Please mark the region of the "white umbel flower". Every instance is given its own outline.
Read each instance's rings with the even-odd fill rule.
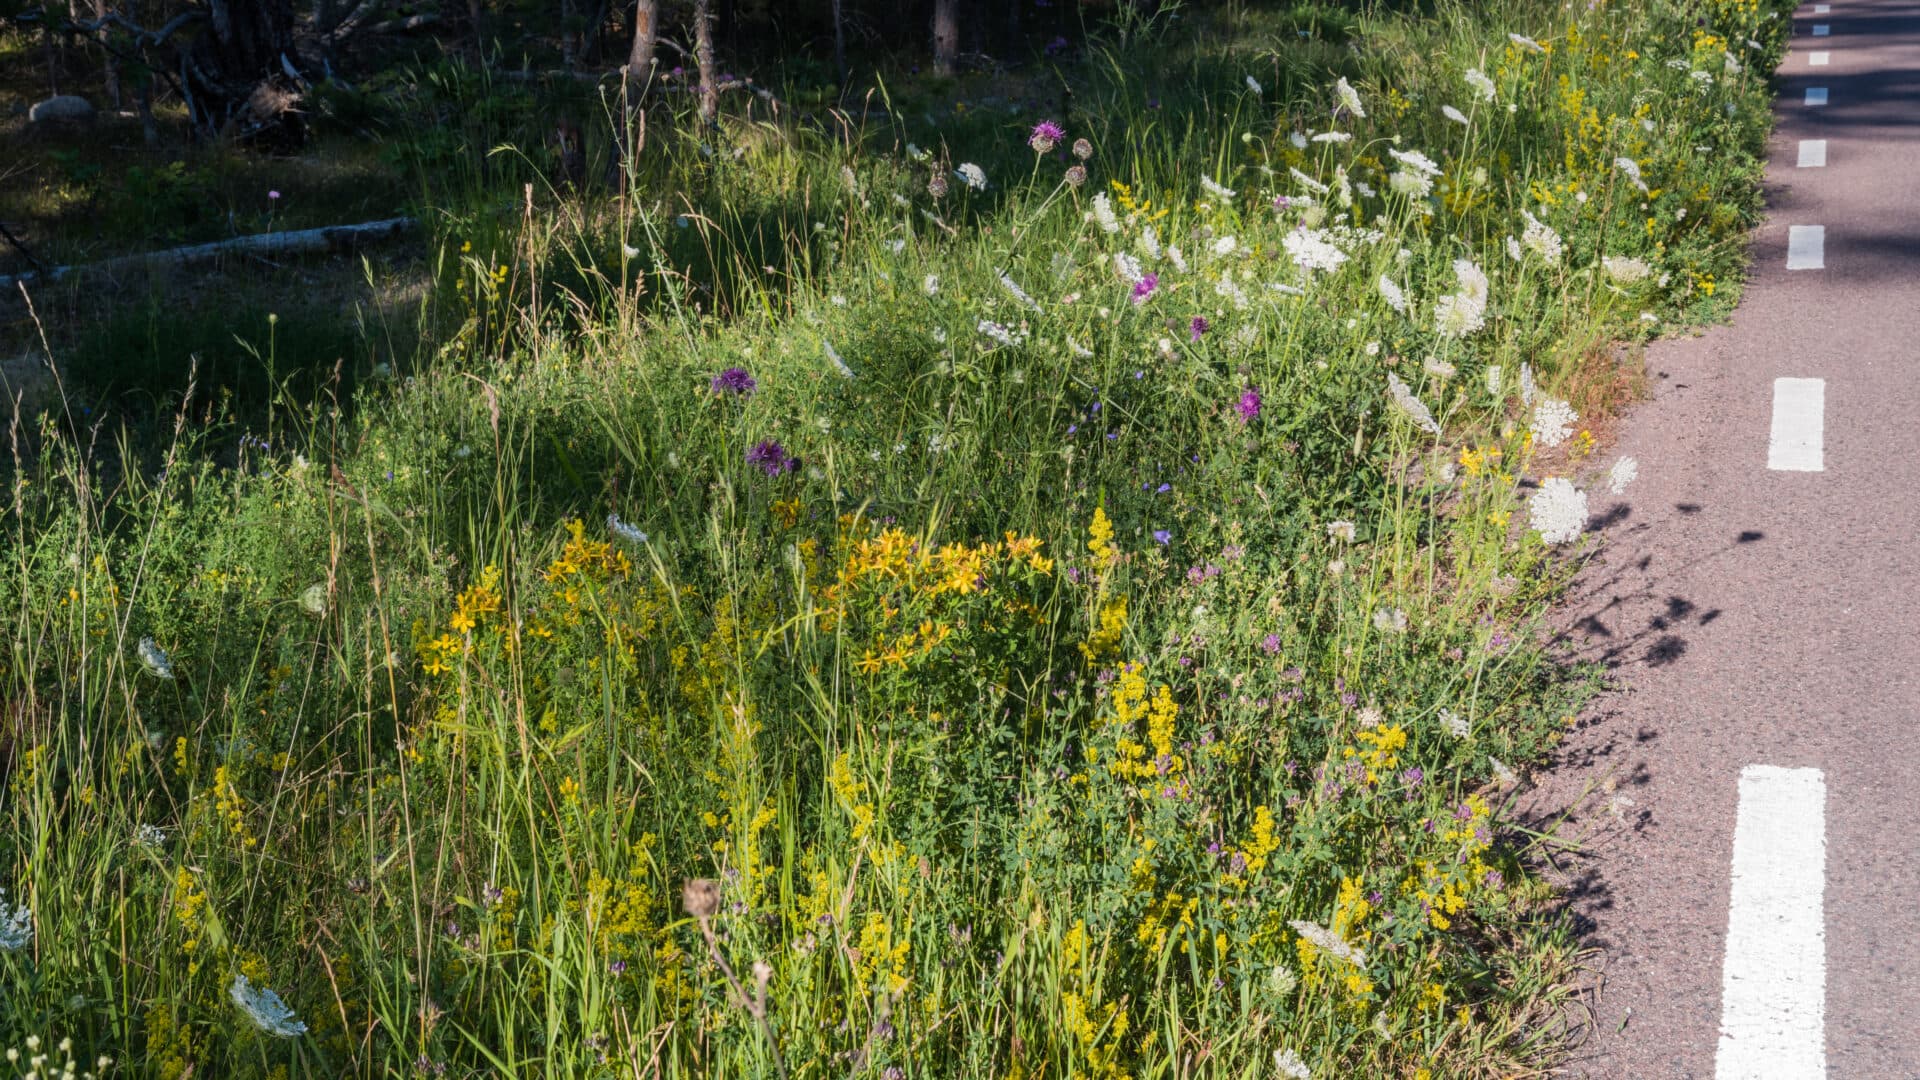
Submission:
[[[1263,93],[1262,85],[1250,74],[1245,77],[1245,83],[1248,89],[1255,94],[1258,95]]]
[[[1314,271],[1333,272],[1349,257],[1337,248],[1330,240],[1326,232],[1319,230],[1296,229],[1286,234],[1282,241],[1283,246],[1296,266],[1309,274]]]
[[[1314,134],[1311,141],[1319,143],[1345,143],[1350,141],[1353,137],[1350,133],[1335,131]]]
[[[1464,78],[1481,101],[1492,102],[1496,96],[1496,87],[1493,81],[1482,71],[1476,68],[1471,68],[1466,71]]]
[[[1519,387],[1521,401],[1523,406],[1531,407],[1537,394],[1537,386],[1533,376],[1530,364],[1523,361],[1520,368]]]
[[[1469,120],[1467,116],[1455,107],[1450,105],[1444,105],[1441,110],[1444,117],[1463,126],[1469,124]]]
[[[963,163],[956,169],[956,173],[970,189],[977,191],[984,191],[987,186],[987,177],[982,168],[975,163]]]
[[[1510,233],[1505,239],[1505,249],[1510,260],[1517,263],[1524,261],[1524,253],[1519,241]]]
[[[1466,739],[1471,733],[1470,721],[1448,708],[1441,708],[1438,713],[1438,718],[1444,728],[1450,736],[1459,739]]]
[[[1324,953],[1363,969],[1367,966],[1367,960],[1364,952],[1346,941],[1334,931],[1308,920],[1293,920],[1288,923],[1299,936]]]
[[[1205,193],[1214,198],[1222,200],[1232,200],[1237,193],[1215,181],[1209,176],[1202,174],[1200,181],[1200,185]]]
[[[1040,306],[1018,283],[1014,281],[1009,273],[1003,270],[998,272],[998,279],[1003,288],[1014,298],[1017,303],[1031,311],[1037,312],[1041,310]]]
[[[1418,150],[1404,151],[1390,149],[1389,154],[1396,160],[1412,169],[1430,177],[1438,177],[1443,171],[1438,164]]]
[[[6,900],[6,890],[0,888],[0,950],[11,952],[19,951],[31,944],[34,933],[33,917],[30,907],[24,903],[10,907]]]
[[[1514,45],[1526,51],[1538,54],[1546,52],[1545,48],[1538,42],[1528,37],[1515,33],[1509,33],[1509,39]]]
[[[647,543],[649,538],[647,534],[636,526],[623,520],[614,514],[609,514],[605,522],[609,532],[622,542],[636,547]]]
[[[143,666],[149,673],[158,678],[170,680],[175,677],[169,657],[156,643],[150,635],[140,640],[137,647],[137,655]]]
[[[1394,192],[1410,199],[1423,199],[1431,194],[1433,186],[1432,178],[1426,174],[1416,170],[1402,169],[1391,173],[1388,178],[1388,186]]]
[[[1626,487],[1638,477],[1638,463],[1633,457],[1620,457],[1608,472],[1608,490],[1610,494],[1619,495],[1623,493]]]
[[[1441,434],[1441,429],[1428,408],[1396,374],[1389,372],[1388,377],[1390,395],[1398,409],[1419,428],[1436,437]]]
[[[264,987],[254,987],[245,974],[236,974],[229,990],[230,999],[262,1032],[279,1037],[296,1037],[307,1032],[307,1025],[300,1021],[275,991]]]
[[[1536,218],[1532,213],[1523,210],[1522,215],[1527,224],[1520,240],[1523,246],[1537,255],[1550,265],[1558,265],[1564,250],[1563,241],[1556,231]]]
[[[1630,285],[1645,279],[1651,274],[1651,268],[1647,263],[1637,258],[1613,256],[1605,256],[1602,260],[1602,270],[1613,283],[1620,285]]]
[[[1393,310],[1404,315],[1407,311],[1407,301],[1403,292],[1398,285],[1383,274],[1377,281],[1377,287],[1382,297]]]
[[[1545,480],[1540,489],[1529,500],[1530,526],[1549,544],[1564,544],[1576,540],[1583,531],[1589,513],[1587,495],[1573,486],[1570,481],[1558,477]]]
[[[1641,170],[1637,162],[1627,156],[1616,157],[1614,164],[1642,193],[1648,193],[1649,189],[1642,176]]]
[[[1483,327],[1489,292],[1489,282],[1483,271],[1469,260],[1461,259],[1454,262],[1453,267],[1459,286],[1455,293],[1436,302],[1434,315],[1436,331],[1447,337],[1462,337],[1470,335]]]
[[[1503,385],[1501,365],[1489,365],[1484,372],[1484,379],[1486,388],[1489,395],[1495,397],[1501,396]]]
[[[1296,1051],[1290,1048],[1276,1049],[1273,1055],[1276,1075],[1287,1080],[1312,1080],[1312,1071]]]
[[[1092,200],[1092,212],[1094,219],[1103,231],[1109,234],[1117,234],[1120,230],[1120,224],[1109,197],[1104,191],[1095,195]]]
[[[313,617],[323,617],[327,610],[327,591],[325,582],[315,582],[302,592],[299,598],[299,605],[304,612]]]
[[[1327,523],[1326,527],[1330,540],[1337,540],[1350,543],[1354,541],[1357,533],[1355,524],[1351,521],[1338,520]]]
[[[1162,248],[1156,231],[1151,224],[1142,227],[1141,231],[1136,240],[1136,247],[1147,259],[1158,259],[1162,257]]]
[[[1330,189],[1327,185],[1317,180],[1295,167],[1290,167],[1289,172],[1293,179],[1315,194],[1326,195]]]
[[[1359,95],[1346,78],[1342,77],[1335,83],[1334,92],[1337,106],[1358,118],[1366,118],[1366,113]]]
[[[929,297],[937,295],[940,290],[940,277],[936,274],[928,274],[924,279],[922,285],[923,292]]]
[[[1536,443],[1547,448],[1556,447],[1566,440],[1579,419],[1577,414],[1566,401],[1555,398],[1542,397],[1535,407],[1530,425]]]
[[[1138,258],[1125,252],[1116,252],[1112,259],[1116,272],[1120,278],[1129,284],[1137,284],[1144,278],[1144,271]]]
[[[824,352],[840,375],[850,380],[855,378],[855,374],[835,349],[830,342],[823,339],[822,343]]]

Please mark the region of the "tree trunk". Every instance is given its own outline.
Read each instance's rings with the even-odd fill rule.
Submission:
[[[936,75],[951,76],[957,73],[957,62],[959,50],[959,0],[935,0],[933,42],[934,64]]]
[[[109,49],[103,49],[104,63],[103,78],[106,95],[114,109],[120,109],[124,106],[118,57]],[[96,19],[103,19],[109,12],[107,0],[94,0],[94,15]]]
[[[628,69],[627,76],[629,80],[637,80],[644,86],[651,81],[657,43],[657,0],[637,0],[634,18],[634,33],[627,64]]]
[[[576,70],[578,57],[577,40],[577,16],[573,0],[561,0],[560,9],[560,45],[562,57],[562,67],[569,72]]]
[[[291,0],[210,0],[208,8],[212,32],[197,36],[183,68],[191,84],[191,106],[194,121],[206,130],[224,130],[246,139],[268,136],[281,143],[298,143],[304,131],[297,108],[303,86],[293,73],[298,72],[298,55],[293,42],[294,21]]]
[[[831,0],[831,15],[833,24],[834,46],[834,54],[837,74],[843,91],[849,80],[849,74],[845,54],[845,43],[843,9],[843,0]]]
[[[711,124],[716,120],[718,108],[718,90],[714,67],[711,0],[694,0],[695,40],[699,79],[699,107],[702,119]]]

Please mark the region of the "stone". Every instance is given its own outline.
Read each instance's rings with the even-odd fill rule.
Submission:
[[[91,119],[96,111],[86,99],[73,95],[58,95],[36,104],[29,110],[29,123],[83,121]]]

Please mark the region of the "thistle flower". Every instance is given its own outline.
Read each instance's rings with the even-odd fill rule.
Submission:
[[[1091,211],[1095,221],[1103,231],[1109,234],[1117,234],[1120,230],[1120,224],[1111,202],[1106,192],[1099,192],[1091,199]]]
[[[746,463],[759,468],[769,476],[778,476],[797,467],[798,460],[789,456],[786,450],[777,440],[761,440],[746,452]]]
[[[1450,105],[1443,105],[1441,110],[1444,117],[1462,125],[1470,124],[1467,116],[1455,107]]]
[[[1615,462],[1608,474],[1608,489],[1610,494],[1621,495],[1628,485],[1638,477],[1638,463],[1633,457],[1622,457]]]
[[[1066,170],[1063,178],[1067,185],[1073,188],[1080,188],[1086,183],[1088,176],[1086,168],[1080,164],[1075,164]]]
[[[1213,180],[1209,175],[1201,174],[1200,185],[1205,193],[1210,196],[1223,201],[1235,198],[1237,193]]]
[[[1298,268],[1309,275],[1314,271],[1333,272],[1348,259],[1347,255],[1336,247],[1324,231],[1298,228],[1283,236],[1282,244],[1291,259]]]
[[[1493,81],[1482,71],[1476,68],[1471,68],[1466,71],[1464,78],[1467,83],[1481,100],[1487,102],[1492,102],[1496,96],[1496,87]]]
[[[757,382],[746,369],[736,366],[727,368],[711,377],[710,391],[715,394],[751,395],[757,388]]]
[[[1396,374],[1389,372],[1388,377],[1390,395],[1395,405],[1419,428],[1436,437],[1441,434],[1441,429],[1428,408]]]
[[[1043,120],[1033,127],[1027,144],[1038,154],[1049,154],[1064,137],[1065,132],[1059,125],[1050,120]]]
[[[1544,542],[1557,545],[1574,541],[1582,532],[1589,513],[1587,495],[1574,487],[1570,481],[1558,477],[1547,479],[1529,501],[1530,526],[1539,533]]]
[[[1191,318],[1189,325],[1190,343],[1197,343],[1210,328],[1210,324],[1204,316],[1196,315]]]
[[[1579,419],[1577,414],[1565,400],[1542,397],[1535,407],[1530,425],[1535,441],[1544,447],[1551,448],[1564,442]]]
[[[229,995],[234,1004],[263,1032],[278,1037],[296,1037],[307,1032],[307,1025],[300,1021],[275,991],[264,987],[254,987],[246,975],[236,974],[230,988]]]
[[[19,951],[30,945],[34,934],[32,911],[27,904],[10,907],[6,900],[6,889],[0,889],[0,950],[11,952]]]
[[[1086,138],[1079,138],[1072,144],[1071,151],[1076,158],[1082,161],[1089,160],[1094,152],[1092,145]]]
[[[1240,396],[1235,406],[1235,410],[1243,424],[1250,424],[1259,416],[1262,406],[1262,397],[1256,388],[1248,388]]]
[[[158,678],[170,680],[175,677],[169,657],[155,642],[151,635],[141,638],[137,646],[137,655],[143,666],[150,674]]]
[[[982,168],[976,164],[970,163],[963,163],[956,169],[956,173],[969,188],[975,191],[984,191],[987,187],[987,177]]]
[[[943,198],[948,192],[949,188],[948,180],[943,172],[935,171],[930,175],[927,185],[928,193],[935,199]]]
[[[630,545],[637,546],[646,544],[649,540],[648,535],[636,526],[624,521],[616,515],[610,513],[606,520],[607,529],[618,539]]]
[[[1131,299],[1136,304],[1143,303],[1152,296],[1157,289],[1158,283],[1158,273],[1147,272],[1134,285],[1131,292]]]
[[[1382,297],[1392,309],[1401,314],[1405,314],[1407,310],[1407,303],[1404,293],[1397,284],[1384,275],[1377,279],[1377,287]]]
[[[1343,76],[1335,83],[1334,92],[1337,108],[1346,112],[1357,118],[1366,118],[1366,113],[1359,95]]]
[[[1288,925],[1302,938],[1319,950],[1364,970],[1367,965],[1365,952],[1350,944],[1334,931],[1307,920],[1291,920]]]

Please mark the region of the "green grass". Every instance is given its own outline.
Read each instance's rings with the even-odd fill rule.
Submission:
[[[645,181],[630,197],[521,195],[522,157],[483,108],[422,172],[447,208],[420,354],[347,398],[289,390],[256,427],[208,422],[207,381],[180,400],[170,438],[116,443],[57,413],[42,418],[9,482],[0,714],[10,746],[0,877],[32,940],[0,955],[0,1041],[67,1038],[137,1074],[945,1077],[1267,1077],[1491,1077],[1542,1073],[1561,1055],[1582,951],[1506,813],[1514,771],[1541,761],[1595,680],[1554,660],[1542,619],[1588,542],[1545,543],[1529,502],[1549,477],[1605,483],[1579,421],[1560,440],[1521,392],[1607,406],[1620,383],[1593,346],[1710,312],[1739,279],[1781,23],[1736,2],[1697,12],[1660,5],[1475,9],[1217,14],[1097,49],[1058,76],[1074,86],[1066,136],[1092,142],[1084,187],[1024,145],[1038,112],[900,95],[887,123],[849,139],[803,120],[654,127]],[[308,1030],[275,1037],[229,1000],[236,975],[278,992]],[[1442,172],[1429,196],[1410,196],[1390,150],[1425,152]],[[496,92],[453,71],[416,73],[442,103]],[[1332,243],[1345,260],[1309,273],[1301,237]],[[713,376],[737,365],[756,380],[751,394],[713,390]],[[1329,116],[1344,76],[1369,115]],[[1475,266],[1490,278],[1483,326],[1473,327]],[[1644,277],[1599,270],[1602,256],[1645,260]],[[1497,96],[1476,103],[1467,68],[1484,68]],[[309,347],[273,333],[261,363]],[[971,161],[989,182],[970,192],[952,169]],[[1136,291],[1117,254],[1159,275]],[[1433,414],[1395,405],[1392,379]],[[1334,127],[1352,142],[1292,141]]]

